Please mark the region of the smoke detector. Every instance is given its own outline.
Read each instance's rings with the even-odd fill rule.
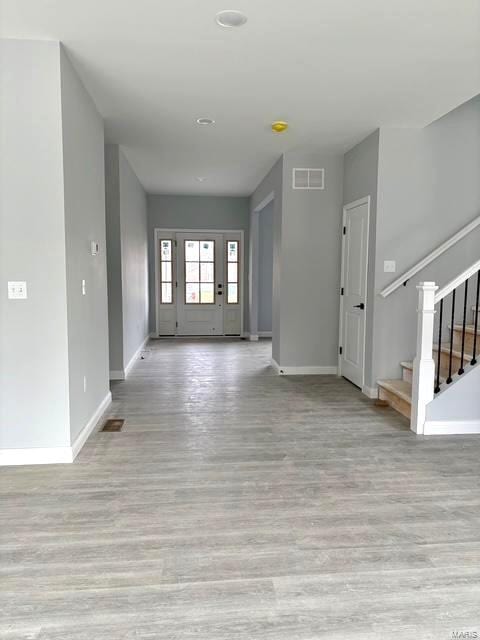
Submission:
[[[218,25],[222,27],[228,28],[239,27],[243,25],[247,22],[247,17],[241,12],[237,10],[223,10],[216,14],[215,20]]]

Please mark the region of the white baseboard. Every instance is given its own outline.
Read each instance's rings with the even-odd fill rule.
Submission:
[[[259,335],[257,334],[249,334],[248,337],[249,341],[258,341],[259,339]]]
[[[125,380],[133,367],[136,361],[145,347],[149,340],[153,336],[147,335],[126,366],[124,370],[111,370],[109,376],[109,380]]]
[[[476,420],[456,421],[458,420],[446,421],[440,421],[426,420],[424,427],[423,435],[450,435],[473,434],[480,434],[480,421]]]
[[[72,446],[60,447],[46,447],[11,449],[6,449],[0,450],[0,466],[52,464],[72,463],[110,404],[112,400],[111,392],[108,392],[88,422],[76,438]]]
[[[74,460],[82,448],[88,438],[93,431],[112,401],[112,393],[109,391],[85,426],[77,436],[71,447],[71,452],[72,461]]]
[[[71,447],[38,447],[36,448],[4,449],[0,451],[0,466],[34,465],[41,464],[49,464],[72,463],[72,451]]]
[[[257,335],[261,338],[271,338],[272,336],[272,331],[259,331]]]
[[[125,368],[125,378],[128,378],[127,377],[141,353],[144,349],[150,338],[150,335],[147,335],[134,354],[128,363]]]
[[[337,366],[280,366],[272,357],[271,363],[276,372],[281,375],[337,375]]]
[[[369,387],[365,385],[362,388],[362,393],[368,397],[369,398],[374,399],[378,398],[378,388],[376,387]]]

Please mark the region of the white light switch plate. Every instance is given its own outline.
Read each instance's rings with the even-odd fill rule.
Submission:
[[[27,299],[27,283],[24,281],[8,281],[8,299]]]
[[[395,273],[396,271],[396,262],[392,260],[385,260],[384,263],[384,272],[387,273]]]

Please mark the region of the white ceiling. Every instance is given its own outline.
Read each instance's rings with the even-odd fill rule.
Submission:
[[[480,0],[237,0],[18,0],[1,0],[0,33],[5,37],[62,40],[105,120],[107,139],[120,144],[148,192],[246,195],[250,193],[284,150],[308,146],[343,152],[379,126],[423,126],[480,92]],[[219,9],[240,9],[248,15],[248,24],[238,29],[225,29],[215,25],[214,16]],[[290,131],[280,136],[270,133],[269,124],[276,118],[290,121]],[[203,115],[217,120],[213,127],[199,127],[194,120]],[[195,176],[204,176],[208,179],[200,184]]]

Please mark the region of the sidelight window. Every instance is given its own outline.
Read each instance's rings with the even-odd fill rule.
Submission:
[[[239,241],[227,241],[227,304],[239,304]]]
[[[173,304],[173,263],[172,240],[168,239],[160,239],[160,255],[161,271],[160,298],[162,304]]]

